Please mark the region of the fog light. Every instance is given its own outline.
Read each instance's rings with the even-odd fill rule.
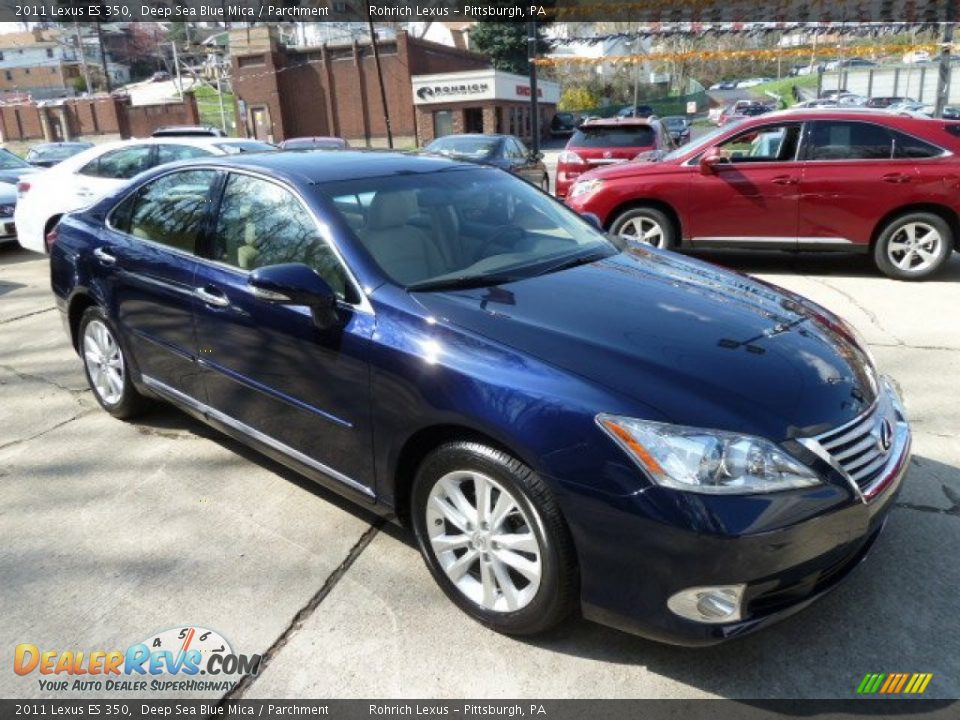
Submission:
[[[688,588],[671,596],[667,603],[669,609],[678,616],[701,623],[726,623],[741,620],[741,603],[745,584]]]

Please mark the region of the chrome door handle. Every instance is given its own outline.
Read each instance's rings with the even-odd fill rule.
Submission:
[[[906,183],[910,182],[910,177],[908,174],[900,173],[890,173],[882,176],[882,179],[887,182],[894,183]]]
[[[218,307],[227,307],[230,303],[229,299],[224,295],[218,292],[214,293],[207,290],[206,288],[201,287],[194,290],[194,294],[206,304]]]
[[[93,254],[98,260],[107,265],[112,265],[116,263],[117,258],[107,250],[102,247],[98,247],[93,252]]]
[[[776,184],[783,185],[792,185],[798,182],[797,178],[793,176],[783,175],[779,176],[772,177],[772,182]]]

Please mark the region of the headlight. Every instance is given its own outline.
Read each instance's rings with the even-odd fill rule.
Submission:
[[[640,420],[600,413],[596,419],[599,426],[658,484],[684,491],[712,494],[740,494],[763,493],[813,486],[822,482],[814,472],[791,457],[773,443],[758,437]]]
[[[569,191],[568,196],[571,198],[592,193],[600,189],[603,183],[603,181],[599,179],[590,179],[582,181],[576,182]]]
[[[14,214],[16,205],[12,204],[4,204],[0,206],[0,216],[11,216]]]

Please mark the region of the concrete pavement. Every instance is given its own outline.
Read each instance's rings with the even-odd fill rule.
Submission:
[[[960,696],[960,628],[955,621],[960,572],[953,548],[960,542],[960,394],[960,326],[955,317],[960,255],[935,282],[897,283],[878,276],[862,258],[783,254],[713,253],[705,258],[753,273],[809,296],[844,316],[863,332],[881,367],[899,383],[916,432],[914,462],[884,535],[867,561],[838,590],[794,618],[757,635],[721,647],[693,650],[663,646],[575,619],[546,637],[523,641],[492,634],[452,607],[430,578],[409,536],[172,409],[161,407],[134,423],[115,421],[100,410],[86,388],[79,360],[68,346],[48,290],[47,260],[13,249],[0,249],[0,608],[0,695],[5,697],[78,696],[39,691],[36,674],[25,679],[12,673],[13,647],[23,641],[58,650],[123,648],[165,628],[196,624],[222,632],[239,652],[265,654],[267,663],[244,697],[781,697],[850,697],[866,672],[933,672],[928,697]]]

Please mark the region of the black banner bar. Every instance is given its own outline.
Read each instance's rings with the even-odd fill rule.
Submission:
[[[462,21],[590,21],[605,20],[653,23],[735,24],[804,22],[809,23],[831,22],[858,23],[885,22],[929,24],[957,20],[949,0],[771,0],[759,3],[754,0],[478,0],[471,2],[456,0],[420,0],[416,2],[377,0],[0,0],[0,21],[31,22],[208,21],[271,22],[289,21],[354,22],[366,21],[368,16],[375,21],[447,20]]]

